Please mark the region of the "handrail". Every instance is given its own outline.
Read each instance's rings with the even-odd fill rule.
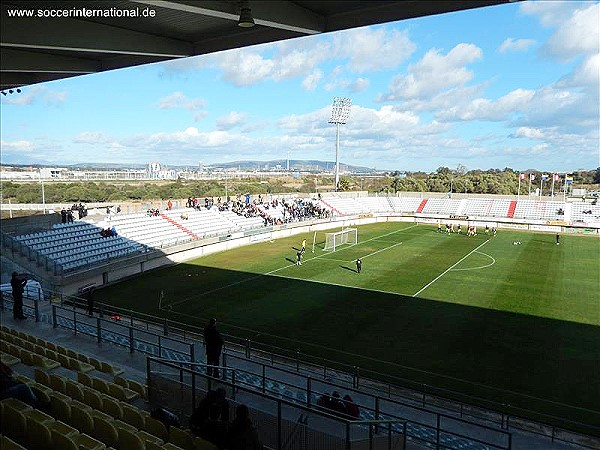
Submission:
[[[414,419],[397,416],[388,412],[382,413],[378,409],[369,407],[364,405],[358,405],[364,410],[368,410],[374,412],[376,417],[380,414],[400,420],[404,420],[422,427],[431,428],[437,431],[460,437],[487,445],[498,446],[495,444],[445,429],[442,431],[441,426],[440,418],[447,418],[454,421],[477,426],[478,428],[502,435],[510,442],[510,434],[506,431],[479,424],[475,424],[463,419],[432,411],[404,403],[391,401],[393,403],[410,407],[414,409],[436,415],[437,428],[431,425]],[[180,366],[216,368],[224,372],[231,372],[231,378],[234,385],[239,387],[240,381],[240,377],[235,375],[238,373],[243,373],[255,375],[254,372],[238,368],[232,368],[224,365],[220,366],[209,365],[201,362],[191,362],[169,361],[169,362]],[[264,393],[269,391],[266,387],[266,381],[278,381],[277,379],[266,377],[263,371],[263,384],[259,389]],[[306,406],[310,408],[311,404],[309,398],[311,394],[324,394],[326,393],[306,388],[307,401]],[[352,420],[353,423],[374,423],[381,419]],[[333,383],[328,382],[329,385],[350,390],[354,393],[359,394],[364,394],[364,393]],[[286,386],[292,387],[301,390],[306,389],[302,386],[298,386],[291,382],[285,382]],[[314,411],[323,411],[327,412],[327,408],[319,407],[312,407]],[[307,385],[310,386],[310,376],[307,380]],[[376,406],[380,397],[376,397],[375,401]],[[295,400],[291,400],[295,404],[302,404]],[[281,397],[286,398],[285,394],[279,394]],[[224,374],[222,380],[228,379]],[[293,371],[288,373],[296,375]],[[245,385],[248,383],[240,383]]]
[[[512,416],[509,411],[515,411],[520,412],[531,413],[533,412],[522,408],[512,407],[508,405],[501,405],[499,406],[509,407],[508,411],[501,412],[486,408],[491,412],[501,414],[501,421],[500,425],[502,429],[510,430],[510,427],[527,431],[549,437],[551,436],[553,440],[559,440],[573,443],[573,440],[565,440],[557,436],[556,434],[564,431],[569,432],[568,430],[560,429],[553,425],[541,424],[541,425],[551,427],[551,433],[545,433],[537,431],[533,431],[529,428],[520,426],[515,422],[515,418],[518,422],[521,418],[517,416]],[[187,326],[185,325],[171,320],[172,325],[168,325],[169,321],[165,319],[163,325],[164,326],[163,333],[164,337],[169,334],[177,335],[183,332],[184,340],[186,335],[193,335],[195,339],[202,340],[200,333],[192,333],[184,328],[178,328],[173,326],[172,324]],[[534,413],[536,414],[550,419],[554,419],[563,423],[569,422],[573,424],[581,426],[593,430],[592,434],[600,435],[600,428],[592,425],[583,424],[579,422],[572,421],[562,418],[538,413]],[[146,322],[146,330],[147,332],[150,326],[160,327],[160,324],[155,316],[147,315],[143,315],[155,320],[154,321],[150,320]],[[482,420],[494,423],[494,421],[489,419],[489,417],[481,416],[472,413],[467,415]],[[484,426],[479,423],[470,421],[465,419],[465,422],[471,424],[478,426]],[[132,324],[133,322],[133,317],[141,314],[130,311]],[[302,361],[302,366],[308,366],[312,365],[318,367],[316,365]],[[246,358],[242,358],[252,362],[251,354],[248,354]],[[472,406],[470,405],[465,405],[459,402],[461,410],[461,415],[463,412],[463,406]],[[300,366],[297,366],[297,372],[289,372],[298,375],[299,373]],[[281,355],[277,355],[278,358],[289,359],[289,358]],[[360,394],[372,395],[363,391],[355,391],[362,393]],[[425,407],[425,396],[428,394],[423,394],[423,404]],[[271,361],[271,367],[276,368],[273,364],[273,355]],[[280,367],[276,367],[277,370],[287,370]],[[369,382],[376,383],[380,383],[374,380],[369,380]],[[388,396],[391,397],[391,392],[388,388]],[[46,290],[42,290],[44,294],[51,291]],[[38,308],[36,300],[34,307]],[[434,411],[425,410],[431,413],[434,413]],[[236,357],[236,355],[228,354],[230,356]],[[404,404],[406,403],[399,402],[396,400],[399,404]],[[582,446],[586,446],[584,444],[577,443]],[[449,416],[454,420],[457,418]],[[80,303],[82,299],[77,299]],[[386,401],[391,401],[387,397]],[[437,396],[442,399],[445,397]],[[128,311],[130,310],[122,309],[124,311]],[[526,422],[527,422],[527,419],[522,419]],[[157,331],[155,335],[159,335]],[[227,349],[225,353],[227,354]]]

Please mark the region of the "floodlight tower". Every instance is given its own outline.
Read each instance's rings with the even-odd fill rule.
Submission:
[[[346,124],[349,117],[352,103],[352,99],[341,97],[334,97],[333,101],[331,118],[328,123],[336,124],[336,156],[335,179],[335,191],[338,191],[339,187],[339,140],[340,124]]]

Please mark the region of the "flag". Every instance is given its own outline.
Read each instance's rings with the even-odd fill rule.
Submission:
[[[573,176],[571,175],[565,175],[565,183],[568,184],[572,184],[573,182]]]
[[[549,176],[549,175],[545,173],[541,175],[541,180],[544,181],[548,180]]]
[[[536,180],[535,179],[535,174],[530,174],[530,181]]]
[[[524,180],[526,176],[526,174],[522,173],[519,175],[519,179],[522,180]]]
[[[558,174],[554,174],[553,176],[553,180],[555,181],[559,181],[560,179],[560,175]]]

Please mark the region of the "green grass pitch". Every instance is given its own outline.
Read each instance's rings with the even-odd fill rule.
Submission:
[[[305,237],[310,245],[314,236],[308,234],[242,247],[151,272],[98,291],[98,299],[113,305],[162,316],[202,328],[209,317],[218,317],[221,331],[280,347],[359,366],[362,373],[377,372],[379,378],[400,377],[544,413],[593,424],[600,416],[600,239],[594,237],[563,235],[558,246],[554,234],[499,231],[495,237],[482,232],[474,237],[436,232],[435,226],[390,222],[358,227],[358,245],[341,247],[333,253],[321,250],[325,232],[319,232],[315,254],[308,245],[302,266],[295,266],[296,251]],[[362,273],[356,273],[355,259],[359,257],[363,260]],[[159,291],[165,292],[159,309]]]

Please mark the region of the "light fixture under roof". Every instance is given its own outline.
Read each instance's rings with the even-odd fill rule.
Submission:
[[[240,7],[240,16],[238,22],[238,26],[244,28],[250,28],[255,26],[255,24],[248,1],[242,1]]]

